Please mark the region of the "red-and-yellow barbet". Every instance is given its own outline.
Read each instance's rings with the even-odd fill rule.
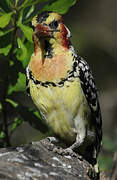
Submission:
[[[97,160],[97,156],[100,150],[102,138],[102,122],[100,108],[97,93],[97,91],[92,73],[86,61],[78,55],[76,53],[70,41],[70,32],[64,24],[62,17],[58,14],[54,12],[44,12],[39,15],[33,18],[32,23],[34,27],[33,37],[34,47],[34,52],[31,57],[31,59],[26,71],[27,77],[27,88],[35,104],[40,111],[43,119],[45,119],[48,125],[53,131],[56,135],[60,137],[64,142],[70,146],[67,150],[72,150],[79,153],[81,155],[90,163],[96,167]]]

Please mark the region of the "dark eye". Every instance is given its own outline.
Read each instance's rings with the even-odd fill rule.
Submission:
[[[58,26],[58,21],[54,20],[55,21],[52,21],[49,25],[51,29],[56,29]]]

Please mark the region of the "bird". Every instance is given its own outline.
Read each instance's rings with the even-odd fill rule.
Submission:
[[[69,29],[66,26],[61,15],[55,12],[45,11],[34,17],[32,21],[32,25],[34,30],[32,35],[34,46],[34,52],[31,57],[30,61],[26,69],[27,85],[27,91],[31,96],[34,103],[40,111],[42,119],[45,120],[48,126],[53,132],[58,137],[62,140],[69,146],[68,149],[77,152],[91,164],[97,168],[97,158],[100,151],[101,146],[102,142],[102,119],[97,89],[93,75],[91,70],[87,62],[77,53],[72,45],[70,38],[71,38],[71,34]]]

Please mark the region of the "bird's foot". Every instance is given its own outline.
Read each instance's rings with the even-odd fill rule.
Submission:
[[[65,149],[57,147],[53,149],[54,152],[60,155],[66,156],[77,157],[77,155],[74,151],[73,153],[73,150],[69,148]]]
[[[83,159],[83,157],[77,153],[75,153],[71,147],[64,149],[63,155],[69,156],[68,155],[72,157],[76,157],[81,160]]]
[[[44,143],[46,146],[48,150],[53,151],[56,146],[54,145],[60,141],[54,137],[47,137],[44,141]],[[43,140],[42,139],[42,141],[43,141]]]
[[[58,143],[60,143],[60,142],[57,138],[53,137],[48,137],[46,138],[49,144],[48,148],[49,146],[49,150],[50,150],[60,155],[65,156],[78,157],[78,159],[82,160],[82,156],[81,156],[78,154],[74,152],[74,146],[75,148],[77,144],[73,144],[73,145],[65,149],[63,149],[63,148],[59,146],[54,146]]]
[[[69,156],[67,155],[74,157],[72,156],[76,157],[78,155],[70,148],[63,149],[62,147],[58,146],[53,146],[58,143],[59,143],[59,140],[57,138],[53,137],[48,137],[46,138],[49,143],[51,148],[49,149],[54,150],[52,151],[60,155],[64,155]]]

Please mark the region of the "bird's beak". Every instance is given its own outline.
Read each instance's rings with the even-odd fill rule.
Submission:
[[[35,28],[34,34],[39,38],[44,37],[48,37],[52,35],[51,29],[47,26],[41,25],[43,24],[38,24]]]

